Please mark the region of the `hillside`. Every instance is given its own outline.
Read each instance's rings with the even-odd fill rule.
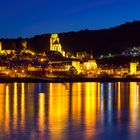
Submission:
[[[111,53],[120,52],[125,49],[128,48],[135,46],[140,46],[140,21],[134,21],[130,23],[128,23],[128,22],[119,26],[108,29],[98,30],[83,30],[76,32],[59,33],[60,40],[60,44],[61,43],[64,50],[74,52],[80,51],[84,51],[91,52],[92,49],[93,54],[97,56],[97,55],[111,52]],[[46,34],[42,35],[38,35],[27,39],[28,41],[28,48],[39,52],[43,52],[49,50],[49,46],[50,34]],[[18,39],[1,39],[4,43],[3,47],[6,48],[18,48],[20,47],[19,43],[22,39],[20,38]]]

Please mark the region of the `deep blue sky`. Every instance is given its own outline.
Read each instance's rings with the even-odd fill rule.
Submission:
[[[109,28],[118,25],[127,21],[140,20],[140,0],[2,0],[0,4],[0,38],[9,37],[7,38],[16,37],[30,37],[34,35],[48,33],[53,33],[58,32],[56,33],[71,31],[77,31],[83,29],[94,29]]]

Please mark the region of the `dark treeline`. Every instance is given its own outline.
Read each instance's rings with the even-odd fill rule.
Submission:
[[[126,23],[116,27],[108,29],[98,30],[84,30],[76,32],[72,32],[62,33],[59,34],[60,39],[60,43],[61,43],[64,50],[72,52],[85,51],[89,53],[92,51],[94,55],[96,55],[108,53],[117,53],[121,52],[121,51],[134,46],[140,46],[140,21],[135,21],[131,23]],[[27,39],[28,43],[28,48],[37,52],[43,52],[49,50],[49,48],[50,34],[46,34],[42,35],[38,35]],[[3,43],[3,49],[20,49],[21,45],[20,43],[22,39],[23,38],[19,38],[17,39],[1,39]]]

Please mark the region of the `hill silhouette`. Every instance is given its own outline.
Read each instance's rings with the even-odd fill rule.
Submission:
[[[121,52],[121,51],[134,46],[140,46],[140,21],[135,21],[131,22],[127,22],[124,24],[109,29],[95,30],[87,30],[89,29],[79,31],[77,32],[72,32],[60,33],[59,36],[61,45],[62,43],[62,48],[66,51],[74,52],[85,51],[89,53],[92,51],[95,57],[96,56],[101,54],[112,53],[117,53]],[[50,34],[44,34],[42,35],[37,35],[33,37],[27,39],[28,43],[28,48],[35,51],[40,52],[48,51],[49,49]],[[4,43],[3,48],[9,48],[7,49],[14,48],[19,48],[21,47],[19,42],[23,39],[19,38],[17,39],[1,39]]]

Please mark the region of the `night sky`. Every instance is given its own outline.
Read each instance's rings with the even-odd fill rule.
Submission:
[[[71,31],[76,31],[84,29],[97,29],[108,28],[130,21],[136,20],[140,20],[140,0],[3,0],[0,4],[0,38],[30,37],[34,35],[48,33],[57,33]]]

